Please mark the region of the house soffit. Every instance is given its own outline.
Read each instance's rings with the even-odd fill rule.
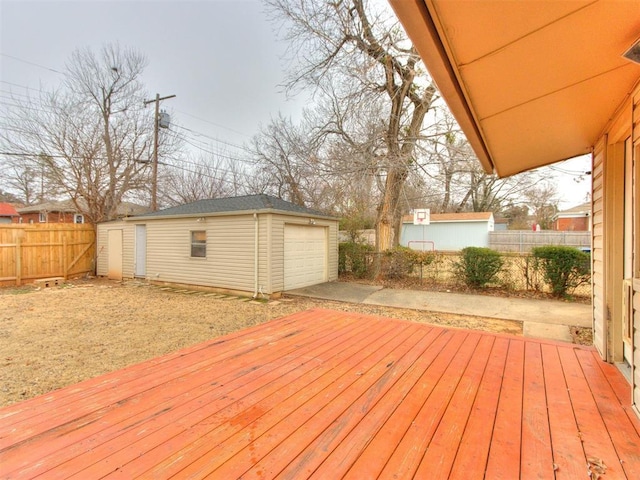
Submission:
[[[640,7],[637,0],[528,1],[509,2],[490,0],[389,0],[424,60],[431,74],[486,169],[494,168],[499,175],[506,176],[590,152],[621,104],[640,78],[640,66],[622,58],[622,54],[640,35]]]

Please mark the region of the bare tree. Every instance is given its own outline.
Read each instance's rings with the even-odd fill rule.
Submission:
[[[311,167],[314,145],[304,130],[303,126],[295,126],[290,119],[280,115],[262,128],[260,133],[254,137],[250,148],[252,157],[256,165],[256,169],[254,173],[253,186],[262,193],[267,192],[301,206],[306,206],[312,195],[310,179],[317,174]]]
[[[239,195],[244,188],[242,181],[243,172],[239,171],[237,164],[225,158],[216,156],[212,153],[204,153],[199,156],[192,156],[182,159],[171,161],[164,166],[164,172],[161,178],[161,202],[166,205],[176,205],[193,202],[198,200]]]
[[[142,105],[145,95],[140,77],[147,63],[145,57],[136,51],[122,48],[117,45],[106,45],[98,54],[88,49],[74,51],[66,67],[64,83],[58,90],[40,93],[39,97],[25,100],[16,99],[17,106],[9,111],[3,121],[0,137],[3,147],[16,155],[22,155],[31,168],[44,168],[46,179],[61,192],[72,199],[91,223],[116,217],[117,207],[129,193],[139,193],[147,189],[152,144],[153,112]]]
[[[33,157],[26,158],[22,156],[18,156],[11,158],[7,158],[4,173],[5,184],[8,188],[17,193],[22,198],[25,205],[31,205],[44,202],[47,199],[54,198],[58,193],[54,185],[47,176],[46,164],[48,160],[40,157],[32,158]]]
[[[20,204],[25,202],[13,193],[0,189],[0,202],[13,203]]]
[[[548,182],[542,181],[531,187],[525,192],[524,196],[535,218],[536,223],[539,224],[542,229],[547,230],[553,228],[553,218],[558,211],[558,204],[557,191],[556,186]]]
[[[376,141],[367,138],[364,144],[376,147],[372,154],[377,156],[378,174],[382,184],[382,191],[377,205],[376,226],[376,245],[380,252],[398,244],[402,213],[400,209],[401,193],[415,159],[416,144],[420,139],[424,119],[436,98],[436,89],[427,76],[419,56],[403,32],[393,20],[389,10],[376,12],[364,0],[326,1],[296,0],[266,0],[275,18],[285,21],[294,60],[287,86],[289,91],[310,86],[320,95],[330,84],[338,99],[348,105],[362,104],[384,101],[383,115],[375,123],[383,126]],[[336,116],[331,124],[326,125],[329,131],[354,144],[361,141],[349,129],[354,113],[343,109],[344,117]]]
[[[339,104],[336,98],[327,93],[318,105],[304,111],[302,120],[296,124],[281,115],[275,118],[254,137],[250,149],[252,153],[251,157],[255,167],[250,181],[253,192],[267,192],[305,206],[331,214],[342,216],[356,216],[366,222],[375,220],[375,204],[378,197],[378,168],[375,150],[365,141],[372,136],[366,134],[368,115],[356,116],[360,121],[356,122],[351,119],[349,129],[345,127],[344,109],[354,112],[352,108]],[[358,131],[358,141],[346,135]]]

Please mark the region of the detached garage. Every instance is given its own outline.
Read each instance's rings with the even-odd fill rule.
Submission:
[[[274,296],[284,291],[334,280],[338,278],[338,219],[268,195],[253,195],[238,197],[204,200],[118,221],[99,224],[97,231],[97,274],[116,279],[140,277],[156,283],[205,287],[227,293],[257,296]]]

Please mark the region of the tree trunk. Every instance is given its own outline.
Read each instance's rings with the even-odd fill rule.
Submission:
[[[408,175],[407,167],[403,165],[394,167],[390,169],[387,175],[383,197],[379,205],[376,223],[376,251],[382,252],[399,245],[399,235],[396,235],[396,229],[397,219],[399,215],[398,206],[403,185]]]

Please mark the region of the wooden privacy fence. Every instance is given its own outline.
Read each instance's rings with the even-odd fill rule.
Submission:
[[[503,252],[530,252],[533,247],[552,245],[562,245],[571,246],[582,249],[590,249],[591,241],[591,232],[552,231],[536,232],[528,230],[515,230],[511,231],[495,231],[489,233],[489,248]]]
[[[0,225],[0,286],[18,285],[42,278],[59,277],[68,278],[94,272],[95,244],[95,233],[93,225],[79,224],[13,224],[9,225]]]

